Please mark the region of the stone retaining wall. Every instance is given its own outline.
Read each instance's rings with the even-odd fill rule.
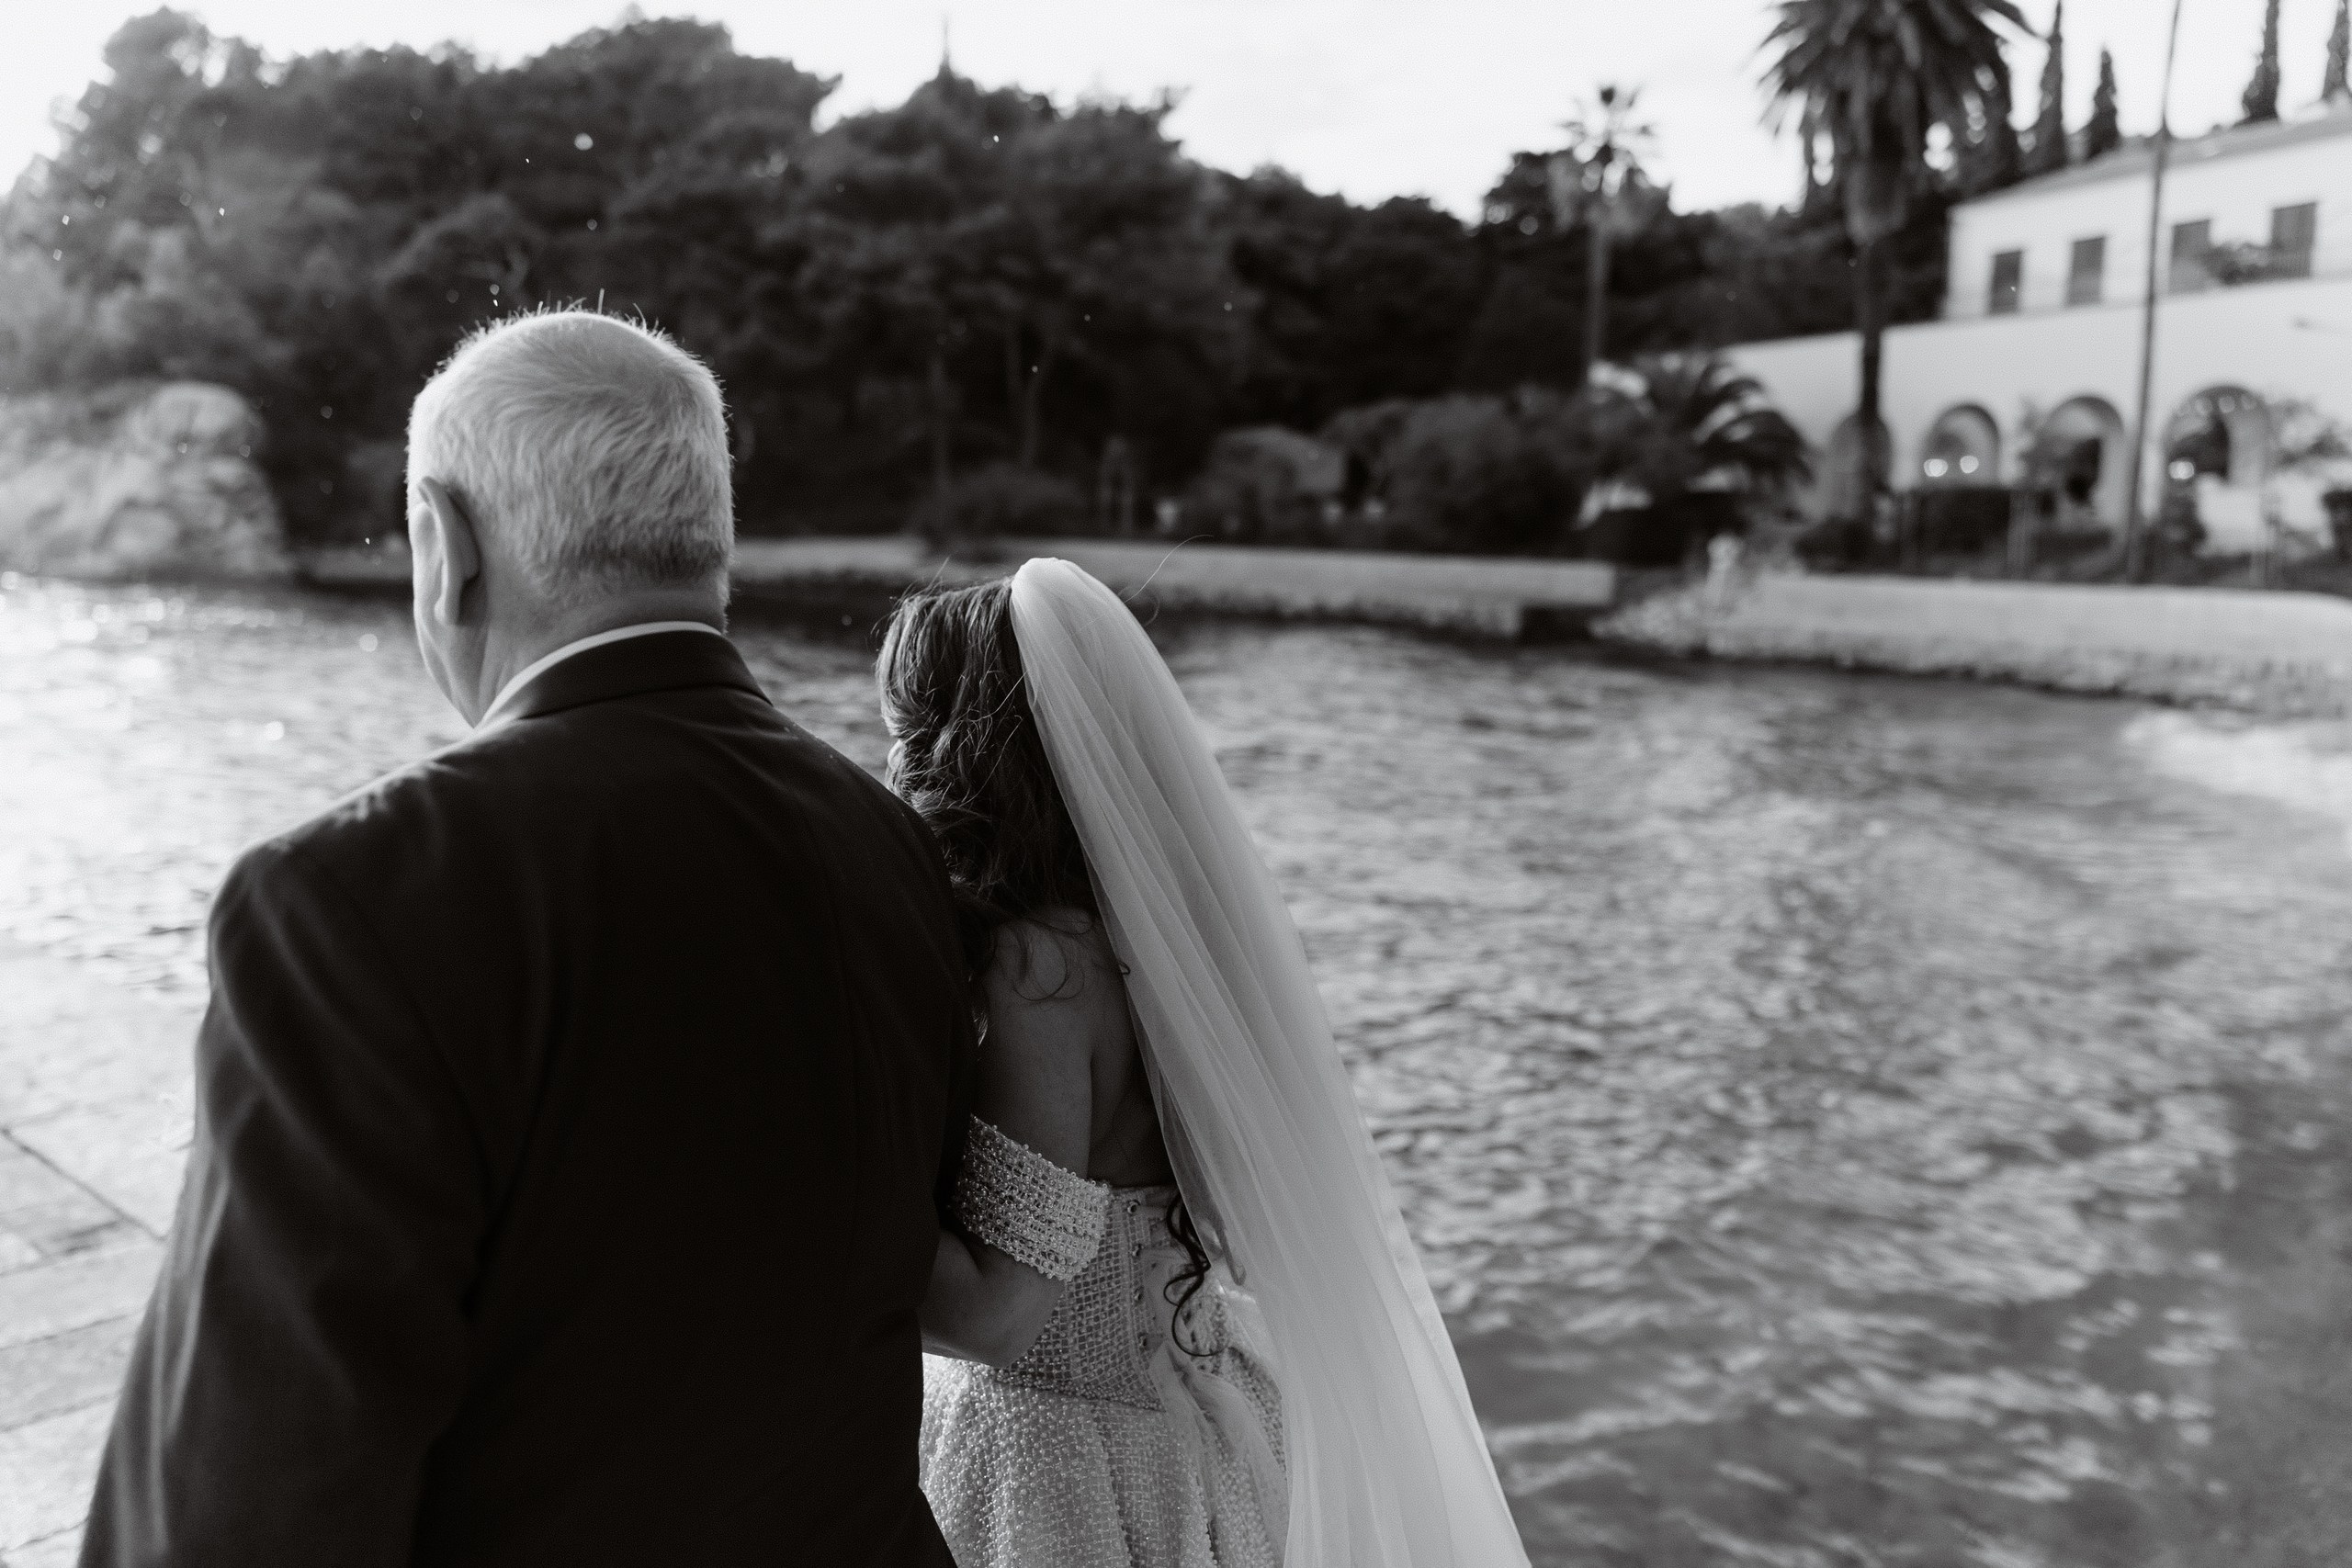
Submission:
[[[1657,596],[1596,623],[1596,635],[1623,643],[1682,655],[1825,662],[1862,669],[2008,680],[2063,690],[2124,694],[2311,716],[2352,715],[2352,601],[2316,593],[1764,573],[1718,587],[1699,585]]]
[[[1164,608],[1287,618],[1356,620],[1517,637],[1545,619],[1577,623],[1614,604],[1617,571],[1607,563],[1096,539],[1011,539],[944,556],[910,536],[867,539],[746,539],[738,547],[737,586],[756,591],[823,581],[886,583],[894,589],[932,581],[975,581],[1009,572],[1033,555],[1069,558],[1121,593],[1148,592]]]
[[[1070,559],[1123,594],[1148,593],[1160,608],[1283,618],[1344,620],[1413,626],[1509,637],[1554,627],[1577,627],[1615,604],[1619,572],[1606,563],[1094,539],[1007,539],[944,554],[911,536],[743,538],[739,543],[733,577],[738,592],[783,597],[845,590],[887,596],[922,583],[978,581],[1010,572],[1034,555]],[[302,574],[323,586],[395,588],[408,582],[408,558],[401,552],[340,550],[305,557]]]

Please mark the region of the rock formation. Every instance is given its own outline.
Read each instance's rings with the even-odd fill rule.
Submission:
[[[282,577],[289,570],[277,508],[254,457],[265,436],[261,422],[238,394],[221,386],[186,382],[0,399],[0,568],[75,579]]]

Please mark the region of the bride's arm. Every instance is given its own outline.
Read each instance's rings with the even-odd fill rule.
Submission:
[[[989,1022],[981,1055],[975,1115],[1077,1177],[1087,1175],[1091,1120],[1091,1048],[1097,1037],[1125,1024],[1125,995],[1098,942],[1024,920],[1001,929],[993,959],[980,984]],[[933,1353],[1002,1367],[1018,1359],[1044,1330],[1067,1284],[957,1231],[943,1229],[921,1320],[925,1348]]]

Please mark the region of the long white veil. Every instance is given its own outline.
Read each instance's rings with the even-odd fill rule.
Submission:
[[[1173,677],[1125,604],[1095,579],[1065,560],[1030,559],[1013,578],[1011,611],[1029,694],[1049,761],[1086,852],[1111,940],[1124,964],[1148,1069],[1184,1200],[1257,1306],[1256,1337],[1280,1387],[1290,1485],[1287,1568],[1507,1568],[1527,1562],[1429,1286],[1354,1100],[1297,932]]]

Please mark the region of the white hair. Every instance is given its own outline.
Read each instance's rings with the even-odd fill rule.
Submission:
[[[563,309],[513,317],[478,330],[460,343],[413,404],[408,431],[409,486],[433,477],[461,499],[476,526],[507,542],[537,581],[557,592],[593,583],[659,586],[724,584],[734,537],[726,414],[718,382],[707,367],[658,329],[582,309]]]

